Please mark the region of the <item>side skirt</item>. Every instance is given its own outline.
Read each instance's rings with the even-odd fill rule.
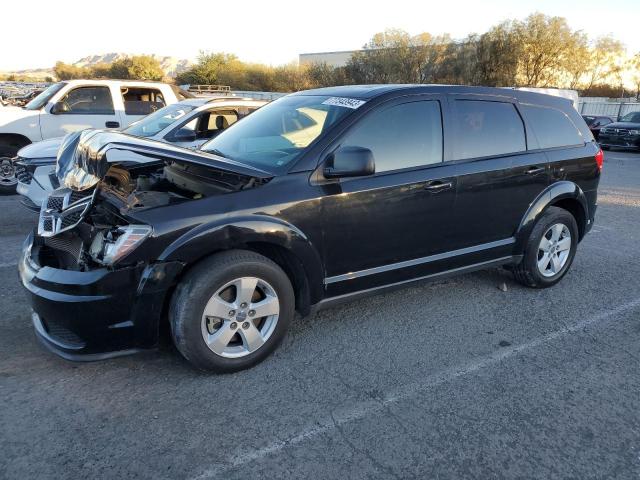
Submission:
[[[470,265],[407,280],[351,293],[334,297],[326,298],[311,307],[311,313],[312,313],[373,295],[403,288],[413,283],[433,281],[475,271],[512,264],[518,264],[522,259],[523,255],[517,255],[513,256],[507,256],[496,259]]]

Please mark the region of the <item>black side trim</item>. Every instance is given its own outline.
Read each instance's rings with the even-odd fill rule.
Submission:
[[[414,282],[429,281],[485,269],[510,264],[518,264],[522,259],[522,255],[513,255],[491,260],[449,270],[390,284],[359,291],[330,298],[324,299],[312,307],[312,312],[314,312],[352,301],[357,299],[379,293],[382,291],[391,290],[403,287]]]
[[[437,261],[450,258],[509,245],[515,243],[515,238],[510,238],[496,241],[433,255],[395,263],[353,272],[343,274],[325,278],[324,283],[327,285],[333,283],[385,272],[389,271]]]

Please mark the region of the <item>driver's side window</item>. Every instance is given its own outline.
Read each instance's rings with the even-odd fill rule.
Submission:
[[[90,86],[86,87],[79,87],[72,90],[58,103],[62,105],[62,109],[58,109],[58,113],[65,114],[110,115],[115,114],[110,91],[108,87],[98,86]]]

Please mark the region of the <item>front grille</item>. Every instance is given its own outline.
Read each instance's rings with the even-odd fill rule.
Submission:
[[[629,129],[623,128],[606,128],[601,130],[601,133],[604,133],[608,135],[617,136],[625,136],[629,135]]]
[[[31,173],[23,166],[17,164],[15,172],[16,176],[16,177],[20,183],[28,185],[30,184],[33,178]]]
[[[38,235],[45,237],[51,237],[74,227],[80,222],[91,205],[94,191],[84,192],[76,192],[69,189],[57,189],[49,196],[41,209],[38,227]]]
[[[59,211],[62,210],[64,202],[64,197],[54,195],[50,195],[48,199],[47,200],[46,208],[50,209],[54,209]]]
[[[65,252],[69,254],[76,260],[80,258],[82,250],[82,240],[77,236],[66,233],[65,233],[51,237],[44,238],[44,244],[49,248]]]
[[[82,210],[76,210],[62,217],[61,225],[61,229],[65,229],[76,224],[81,220],[82,216]]]

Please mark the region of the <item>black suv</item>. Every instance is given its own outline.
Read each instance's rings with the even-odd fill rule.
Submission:
[[[603,156],[583,119],[568,100],[534,93],[492,88],[406,85],[376,85],[327,88],[291,94],[267,105],[208,142],[201,153],[114,132],[90,130],[68,136],[59,152],[58,175],[62,188],[53,192],[40,212],[38,230],[26,239],[20,263],[21,280],[30,293],[35,331],[45,346],[67,359],[100,359],[156,346],[167,323],[177,349],[201,370],[230,371],[246,368],[265,358],[280,343],[296,311],[303,317],[321,307],[410,282],[503,265],[524,285],[540,288],[556,284],[570,268],[578,243],[593,224]]]
[[[610,123],[601,128],[598,139],[603,149],[615,148],[619,148],[631,150],[640,150],[640,112],[631,112],[622,117],[618,122]]]

